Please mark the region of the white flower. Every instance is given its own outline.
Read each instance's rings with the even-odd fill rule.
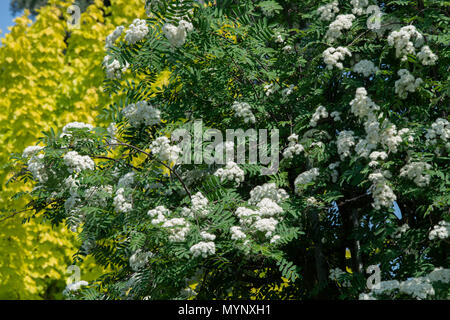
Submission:
[[[429,275],[428,273],[428,278],[429,278],[431,282],[435,282],[450,283],[450,269],[445,269],[441,267],[442,268],[435,268]]]
[[[203,231],[200,234],[204,241],[205,240],[210,241],[214,241],[216,237],[216,236],[207,232]]]
[[[328,4],[322,6],[317,9],[317,13],[320,14],[319,20],[326,21],[331,21],[339,11],[338,5],[338,1],[334,0],[334,1]]]
[[[190,252],[191,252],[194,258],[201,256],[204,258],[215,254],[215,243],[213,242],[206,242],[202,241],[190,247]]]
[[[160,111],[152,106],[145,101],[141,101],[134,104],[131,104],[125,107],[122,111],[122,113],[126,119],[127,119],[131,126],[136,127],[144,123],[147,126],[157,124],[161,121],[160,116]]]
[[[429,296],[435,295],[434,289],[430,281],[427,277],[419,277],[417,278],[412,278],[407,280],[400,283],[400,292],[410,295],[418,299],[425,299]]]
[[[423,65],[435,65],[435,64],[438,59],[437,55],[434,54],[429,47],[430,46],[424,46],[420,49],[422,50],[417,54],[417,58],[420,60]]]
[[[400,177],[406,177],[411,180],[413,180],[415,184],[421,187],[424,187],[428,185],[430,181],[430,176],[426,174],[423,173],[424,170],[428,170],[431,169],[431,165],[427,163],[423,162],[412,162],[408,164],[401,168],[400,173]]]
[[[150,257],[151,258],[154,254],[150,252],[144,252],[140,249],[137,249],[129,259],[129,261],[130,265],[133,270],[133,271],[137,271],[143,267],[144,267]]]
[[[116,212],[122,213],[126,213],[131,211],[132,209],[132,204],[128,202],[125,198],[124,193],[124,188],[120,188],[116,191],[116,195],[113,200],[113,204]]]
[[[318,121],[322,118],[326,118],[328,117],[328,113],[325,107],[321,106],[318,106],[313,115],[310,121],[310,125],[311,127],[315,127],[316,126]]]
[[[231,235],[231,239],[234,240],[241,240],[246,238],[246,234],[243,232],[242,231],[241,227],[237,226],[234,226],[230,228]]]
[[[433,227],[429,234],[429,238],[430,240],[439,239],[445,239],[449,237],[450,229],[450,223],[444,220],[443,220]]]
[[[108,55],[106,55],[103,60],[103,64],[106,70],[106,75],[108,79],[120,79],[123,73],[127,70],[129,66],[128,62],[127,61],[125,65],[121,65],[119,61]]]
[[[208,215],[209,211],[207,207],[209,202],[207,198],[203,196],[202,192],[198,192],[192,196],[191,199],[192,206],[191,207],[192,211],[201,217]]]
[[[301,189],[302,185],[304,185],[313,182],[320,174],[319,169],[317,168],[313,168],[309,170],[302,173],[298,175],[294,182],[295,188],[295,192],[298,194]]]
[[[153,154],[158,156],[159,160],[163,161],[167,161],[174,164],[177,163],[181,155],[182,150],[177,146],[170,145],[170,140],[166,136],[162,136],[155,139],[150,145],[150,149]]]
[[[378,69],[374,64],[372,61],[366,60],[365,59],[360,61],[354,65],[353,70],[354,72],[359,73],[365,76],[365,77],[369,77],[370,75],[375,74],[378,70]]]
[[[134,179],[135,173],[133,172],[129,172],[120,178],[117,185],[119,187],[124,187],[122,188],[129,187],[134,183]]]
[[[277,220],[273,218],[263,218],[258,220],[251,226],[254,228],[258,231],[265,233],[265,238],[270,238],[275,230],[278,223],[278,220]]]
[[[351,57],[352,55],[350,51],[347,48],[343,47],[339,47],[335,48],[333,47],[329,47],[322,54],[324,62],[327,66],[327,68],[331,70],[334,66],[335,67],[342,70],[343,66],[342,61],[346,60],[345,59],[345,55]]]
[[[112,33],[107,36],[106,40],[105,49],[107,49],[113,47],[115,42],[121,35],[124,29],[124,27],[122,26],[118,26]]]
[[[154,225],[157,225],[163,223],[167,220],[166,217],[170,215],[170,211],[166,208],[163,206],[158,206],[153,209],[149,210],[147,213],[151,218],[155,218],[150,222]]]
[[[278,242],[278,239],[279,241],[281,237],[279,235],[275,235],[271,238],[270,243],[272,244]]]
[[[289,144],[287,148],[283,151],[283,157],[288,159],[293,158],[294,155],[298,155],[302,152],[304,151],[304,147],[300,144],[298,142],[298,135],[294,134],[293,134],[288,137]]]
[[[403,99],[407,98],[409,92],[413,93],[423,82],[424,81],[420,78],[415,79],[414,77],[408,70],[404,69],[400,69],[398,72],[400,79],[395,82],[395,91],[399,96],[399,97]]]
[[[393,206],[393,202],[397,199],[393,191],[390,187],[386,178],[390,177],[390,172],[377,172],[369,175],[368,179],[373,183],[370,189],[374,201],[372,205],[376,210],[380,210],[382,206],[383,207],[391,208]]]
[[[231,161],[226,164],[225,168],[220,168],[213,174],[218,177],[219,177],[221,182],[225,181],[226,180],[230,181],[234,181],[236,185],[238,185],[242,182],[244,181],[244,171],[234,162]]]
[[[81,122],[71,122],[64,126],[62,130],[62,134],[59,136],[62,137],[66,136],[70,137],[72,136],[71,132],[73,129],[80,130],[86,130],[90,131],[93,130],[93,126],[92,125]]]
[[[338,15],[334,21],[329,25],[329,28],[325,36],[325,37],[328,41],[333,42],[339,38],[342,34],[342,30],[347,30],[351,28],[353,20],[356,18],[353,14],[341,14],[343,15]]]
[[[169,241],[176,242],[181,242],[185,241],[187,235],[190,230],[190,225],[188,221],[187,221],[183,218],[173,218],[168,220],[164,221],[161,227],[166,229],[169,233]]]
[[[83,156],[78,154],[78,152],[74,151],[70,151],[65,154],[63,158],[65,163],[68,167],[68,170],[70,173],[75,172],[80,172],[84,170],[94,170],[95,164],[93,160],[88,156],[87,155]]]
[[[137,19],[136,18],[126,31],[125,40],[131,44],[133,44],[143,39],[147,34],[149,30],[145,20]]]
[[[27,158],[31,155],[34,155],[44,149],[43,147],[39,146],[29,146],[25,148],[22,155],[23,158]]]
[[[450,123],[448,120],[441,118],[437,118],[435,122],[432,124],[430,129],[427,129],[427,132],[425,136],[427,145],[433,145],[437,143],[437,138],[441,139],[444,143],[448,141],[450,137]]]
[[[379,106],[375,104],[367,94],[367,90],[363,87],[360,87],[356,89],[355,97],[349,104],[351,107],[351,112],[361,119],[367,117],[372,113],[379,110]]]
[[[262,199],[267,198],[271,199],[279,204],[290,197],[285,190],[280,188],[277,188],[275,183],[266,183],[261,186],[257,186],[250,191],[250,195],[249,204],[257,205]]]
[[[350,3],[351,3],[353,7],[352,9],[352,13],[356,15],[361,15],[365,13],[365,9],[369,4],[368,0],[351,0]]]
[[[340,114],[341,116],[341,113],[337,111],[334,111],[330,113],[330,115],[333,119],[335,121],[341,121]]]
[[[422,34],[418,32],[416,28],[412,25],[407,26],[403,27],[398,31],[393,31],[388,37],[388,44],[391,46],[395,46],[396,50],[396,56],[401,58],[402,61],[407,61],[407,54],[415,54],[415,49],[414,44],[412,40],[416,41],[415,42],[415,46],[418,47],[423,44],[423,38]]]
[[[374,294],[388,294],[400,288],[400,282],[396,280],[390,280],[388,281],[382,281],[380,282],[372,288],[373,295]]]
[[[191,23],[184,20],[181,20],[177,26],[167,23],[163,26],[162,30],[168,40],[172,46],[176,47],[180,47],[181,46],[185,43],[187,35],[187,33],[193,30],[193,26]]]
[[[343,160],[351,155],[350,150],[351,147],[355,145],[355,143],[354,132],[349,130],[345,130],[340,132],[337,138],[336,145],[337,143],[337,150],[340,156],[341,160]]]
[[[251,108],[249,104],[245,102],[241,102],[235,101],[232,106],[233,111],[235,112],[235,116],[244,118],[244,122],[246,123],[251,122],[251,123],[255,123],[256,119],[251,110]]]
[[[267,198],[264,198],[257,204],[258,210],[262,217],[263,216],[274,216],[278,214],[283,212],[283,209],[275,202],[271,199]]]
[[[269,84],[268,84],[264,86],[264,89],[266,96],[269,96],[275,92],[275,88],[273,84],[273,83]]]

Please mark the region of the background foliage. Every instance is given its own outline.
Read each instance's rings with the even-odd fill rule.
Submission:
[[[107,6],[100,0],[95,1],[81,16],[81,28],[77,30],[69,30],[67,26],[67,14],[65,9],[73,1],[51,0],[40,9],[33,23],[27,11],[15,20],[15,24],[2,40],[0,52],[0,162],[3,166],[0,170],[0,207],[1,211],[0,260],[0,299],[27,299],[60,298],[67,277],[64,273],[75,251],[77,241],[74,235],[60,227],[52,227],[38,219],[22,225],[22,221],[26,216],[26,212],[16,214],[10,218],[6,218],[25,204],[24,200],[12,200],[11,196],[20,190],[29,190],[29,188],[16,183],[5,185],[10,176],[8,162],[10,153],[33,143],[43,130],[47,130],[52,126],[60,126],[75,119],[93,123],[101,105],[108,104],[109,97],[103,93],[101,87],[104,76],[101,65],[97,63],[104,55],[104,39],[117,26],[122,24],[127,25],[138,15],[144,15],[143,0],[117,0]],[[90,279],[100,271],[91,261],[82,267],[82,275]],[[38,9],[29,2],[22,1],[18,8]]]

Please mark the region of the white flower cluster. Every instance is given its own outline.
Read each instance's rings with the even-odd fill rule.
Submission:
[[[209,211],[207,207],[209,203],[208,199],[206,197],[205,198],[201,192],[197,192],[196,194],[192,195],[191,200],[191,208],[186,208],[186,207],[182,209],[182,213],[184,216],[191,217],[204,217],[208,215]]]
[[[430,46],[424,46],[420,49],[422,50],[417,54],[417,58],[420,60],[423,65],[435,65],[435,64],[438,59],[437,55],[434,54],[429,47]]]
[[[337,146],[337,150],[340,156],[341,160],[343,160],[351,155],[350,151],[351,150],[349,149],[355,145],[355,141],[354,132],[350,130],[344,130],[340,132],[339,133],[339,134],[336,141]]]
[[[441,118],[437,118],[435,122],[432,124],[430,129],[427,129],[427,132],[425,136],[427,145],[428,144],[435,145],[439,141],[436,139],[439,139],[446,143],[446,148],[450,150],[450,143],[446,142],[449,140],[450,136],[450,123],[448,120]]]
[[[201,236],[203,240],[212,241],[214,241],[216,238],[217,237],[213,234],[211,234],[205,231],[201,231],[200,233],[200,237]]]
[[[352,14],[341,14],[343,15],[338,15],[334,21],[330,24],[326,34],[325,33],[325,37],[329,42],[333,42],[336,40],[342,35],[342,31],[350,29],[352,27],[352,23],[355,18],[356,17]]]
[[[125,39],[128,43],[133,44],[141,40],[148,34],[149,30],[146,21],[141,19],[135,19],[133,22],[126,31]]]
[[[398,145],[403,141],[400,134],[401,130],[397,132],[396,126],[389,122],[390,121],[385,121],[384,124],[383,129],[381,132],[380,137],[380,141],[383,146],[389,150],[389,152],[396,153],[398,150]]]
[[[279,221],[283,219],[282,214],[285,211],[278,205],[285,200],[288,196],[285,190],[276,188],[275,183],[269,183],[255,187],[250,193],[251,197],[248,202],[253,205],[256,205],[257,209],[256,210],[245,207],[238,207],[235,213],[239,220],[240,226],[235,226],[230,229],[232,240],[241,240],[246,238],[248,234],[263,233],[266,238],[271,238],[271,243],[273,243],[280,239],[280,237],[273,234],[275,231]]]
[[[351,3],[353,7],[352,9],[352,13],[356,15],[360,15],[365,14],[365,9],[369,4],[368,0],[351,0],[350,3]]]
[[[425,299],[429,296],[436,294],[430,280],[428,277],[419,277],[417,278],[412,278],[407,280],[400,283],[399,290],[401,292],[410,295],[415,298],[420,299]]]
[[[126,187],[130,187],[134,182],[135,173],[132,171],[131,171],[120,178],[117,184],[118,187],[120,188],[120,187],[124,188]]]
[[[323,53],[323,58],[324,62],[327,66],[327,68],[331,70],[334,66],[335,67],[342,70],[343,68],[343,64],[339,61],[344,61],[347,54],[350,58],[352,56],[351,52],[346,48],[341,46],[336,48],[332,47],[327,48]]]
[[[215,254],[216,247],[215,249],[215,243],[211,241],[209,242],[202,241],[190,247],[190,252],[191,252],[194,258],[201,256],[204,258]]]
[[[340,121],[342,120],[340,116],[341,114],[342,113],[338,111],[334,111],[330,113],[330,115],[333,119],[335,121]]]
[[[145,252],[140,249],[138,249],[131,255],[129,259],[129,263],[133,271],[137,271],[143,267],[144,267],[150,257],[151,258],[154,254],[150,252]]]
[[[163,206],[157,206],[156,208],[149,210],[147,214],[152,218],[153,218],[151,222],[154,225],[159,225],[168,231],[169,235],[168,237],[170,241],[175,242],[181,242],[185,241],[187,235],[190,230],[190,223],[183,218],[169,218],[171,214],[171,211]]]
[[[126,213],[131,211],[132,209],[132,204],[126,200],[124,193],[126,193],[125,192],[124,188],[120,188],[116,191],[116,195],[113,200],[113,204],[116,212],[122,213]]]
[[[122,26],[118,26],[112,33],[107,36],[106,40],[105,49],[108,49],[114,46],[115,41],[120,37],[124,29],[124,27]]]
[[[234,162],[231,161],[226,164],[225,168],[220,168],[213,174],[218,177],[219,177],[221,182],[225,181],[226,180],[230,181],[234,181],[236,185],[238,185],[242,182],[244,181],[244,171]]]
[[[28,158],[30,156],[34,155],[44,149],[43,147],[39,146],[29,146],[25,148],[22,155],[23,158]]]
[[[246,238],[246,234],[242,231],[241,227],[237,226],[232,226],[230,229],[231,235],[231,239],[234,240],[241,240]]]
[[[265,84],[264,89],[266,96],[269,96],[274,93],[276,89],[273,83],[271,83],[266,85]]]
[[[404,281],[391,280],[387,281],[382,281],[373,287],[370,293],[362,293],[359,297],[360,300],[376,300],[375,295],[387,295],[394,296],[398,293],[403,293],[411,296],[417,299],[426,299],[427,297],[434,296],[435,292],[432,283],[442,282],[443,283],[450,283],[450,269],[446,269],[442,268],[436,268],[426,276],[415,278],[410,278]]]
[[[331,171],[332,182],[335,183],[337,180],[339,176],[339,172],[335,169],[339,167],[340,163],[341,162],[334,162],[336,163],[331,163],[328,167]]]
[[[439,239],[445,239],[449,237],[450,229],[450,223],[444,220],[443,220],[433,227],[429,234],[429,238],[430,240]]]
[[[414,181],[414,183],[420,187],[424,187],[428,185],[430,181],[430,177],[428,174],[424,174],[423,171],[431,169],[431,165],[427,163],[423,162],[412,162],[408,164],[401,168],[400,173],[400,177],[406,177],[409,179]]]
[[[178,146],[170,145],[170,140],[166,136],[162,136],[157,138],[151,143],[150,147],[152,154],[157,155],[161,161],[167,161],[174,164],[179,160],[182,150]]]
[[[399,97],[403,99],[407,98],[409,92],[413,93],[423,82],[424,81],[420,78],[415,79],[414,77],[408,70],[404,69],[400,69],[398,72],[400,79],[395,82],[395,91],[399,96]]]
[[[310,124],[308,124],[312,127],[316,127],[317,126],[317,122],[322,118],[327,118],[329,114],[328,113],[326,109],[326,108],[321,105],[319,106],[318,106],[313,115],[310,121]]]
[[[48,177],[43,160],[45,154],[37,154],[44,148],[39,146],[29,146],[24,149],[22,156],[24,158],[28,158],[27,165],[28,169],[32,174],[35,179],[41,183],[45,183],[48,179]]]
[[[379,106],[375,104],[367,94],[367,90],[363,87],[359,87],[356,91],[354,100],[353,98],[350,103],[352,113],[361,119],[365,117],[369,117],[370,114],[375,112],[379,110]]]
[[[297,134],[293,134],[288,137],[288,139],[289,143],[287,148],[283,151],[283,157],[288,159],[293,158],[294,155],[298,155],[302,152],[304,151],[304,147],[300,144],[298,142],[298,136]]]
[[[435,268],[432,272],[428,274],[428,278],[429,278],[431,282],[435,282],[450,283],[450,269],[445,269],[441,267],[439,268]]]
[[[333,281],[340,282],[344,287],[348,287],[350,286],[350,282],[346,279],[342,279],[345,277],[346,273],[338,267],[334,269],[330,269],[329,279]]]
[[[107,130],[109,137],[107,138],[107,142],[111,144],[117,144],[116,135],[118,130],[117,129],[116,124],[115,122],[111,122],[107,128]],[[116,146],[111,147],[114,149],[115,147]]]
[[[378,71],[378,69],[374,64],[373,62],[365,59],[360,61],[353,66],[353,71],[360,74],[364,75],[364,77],[368,77],[374,74]]]
[[[271,199],[277,203],[280,203],[289,198],[289,196],[285,190],[281,188],[277,188],[275,183],[267,183],[256,187],[250,191],[250,198],[248,201],[250,205],[255,205],[261,201],[262,199],[267,198]]]
[[[250,122],[254,124],[256,120],[254,115],[251,110],[251,108],[249,104],[245,102],[241,102],[235,101],[232,106],[232,108],[235,112],[235,116],[244,118],[244,122],[246,123]]]
[[[68,170],[70,173],[75,172],[80,172],[84,170],[94,170],[95,164],[93,160],[88,156],[87,155],[83,156],[78,154],[78,152],[74,151],[70,151],[65,154],[63,158],[65,163],[68,167]]]
[[[81,122],[71,122],[64,126],[62,130],[62,134],[59,136],[62,137],[66,136],[70,137],[72,136],[71,131],[73,129],[81,130],[82,129],[86,129],[89,131],[93,130],[94,127],[92,125]]]
[[[320,174],[319,169],[317,168],[313,168],[309,170],[302,173],[297,176],[294,182],[295,188],[295,192],[299,194],[301,190],[303,185],[313,182]]]
[[[123,73],[127,70],[129,66],[129,65],[127,61],[125,65],[121,65],[119,61],[108,55],[106,55],[103,60],[103,64],[106,70],[106,75],[108,79],[120,79]]]
[[[392,188],[388,184],[388,180],[391,176],[390,172],[387,171],[383,172],[379,172],[373,173],[369,175],[369,179],[372,183],[372,186],[370,188],[374,201],[372,205],[376,210],[380,210],[382,206],[383,207],[391,208],[393,206],[393,202],[397,199],[395,193],[394,195]]]
[[[177,26],[168,23],[163,26],[162,30],[171,45],[175,47],[179,47],[183,45],[186,41],[187,33],[193,30],[193,26],[191,23],[184,20],[181,20]]]
[[[317,13],[320,14],[319,20],[324,21],[331,21],[339,11],[338,2],[339,1],[335,0],[334,1],[328,4],[322,6],[317,9]]]
[[[160,111],[152,106],[145,101],[141,101],[136,103],[131,104],[125,107],[122,111],[123,116],[127,119],[131,126],[136,127],[144,123],[147,126],[156,124],[161,121],[160,115]]]
[[[417,30],[414,25],[411,25],[403,27],[398,31],[394,31],[389,34],[387,41],[390,46],[395,46],[396,50],[396,56],[401,58],[402,61],[407,61],[407,54],[415,54],[415,46],[418,47],[423,44],[423,35],[419,32]]]

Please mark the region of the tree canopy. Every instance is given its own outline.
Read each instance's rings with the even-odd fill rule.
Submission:
[[[106,39],[107,54],[97,65],[103,64],[106,79],[103,85],[113,102],[104,106],[99,118],[110,125],[98,126],[77,121],[52,129],[15,158],[16,179],[36,181],[29,205],[53,224],[65,223],[72,231],[79,231],[82,243],[74,259],[74,264],[89,256],[112,271],[91,282],[79,281],[66,289],[68,298],[95,299],[225,299],[229,298],[286,299],[449,299],[449,177],[450,125],[448,119],[448,3],[431,0],[400,0],[377,3],[367,0],[337,1],[298,0],[240,1],[150,1],[146,2],[146,17],[140,15],[129,25],[117,27]],[[168,82],[155,85],[161,72],[171,72]],[[237,140],[221,140],[230,129],[239,136]],[[236,160],[244,149],[245,161]],[[122,81],[130,73],[135,80]]]

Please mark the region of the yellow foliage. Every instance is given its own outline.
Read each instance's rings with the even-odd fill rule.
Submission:
[[[26,188],[16,182],[5,187],[6,180],[10,177],[8,163],[11,152],[20,152],[27,146],[35,143],[42,130],[47,130],[51,127],[61,127],[70,121],[82,121],[94,124],[100,106],[106,106],[111,99],[103,93],[101,86],[104,76],[101,63],[105,54],[104,45],[106,36],[118,25],[128,26],[135,18],[145,18],[143,0],[115,0],[110,7],[104,9],[102,0],[97,0],[81,16],[79,29],[68,30],[66,9],[74,1],[50,0],[48,5],[42,8],[34,23],[30,18],[27,10],[22,16],[15,19],[15,24],[2,40],[0,51],[0,217],[1,236],[0,241],[0,299],[29,299],[62,298],[60,290],[65,284],[67,266],[71,264],[71,257],[76,251],[76,237],[62,226],[54,228],[42,222],[40,217],[22,225],[22,219],[27,216],[25,212],[3,220],[11,210],[23,208],[24,201],[13,201],[10,196]],[[81,267],[81,278],[88,281],[94,279],[98,273],[92,261],[86,260]]]

